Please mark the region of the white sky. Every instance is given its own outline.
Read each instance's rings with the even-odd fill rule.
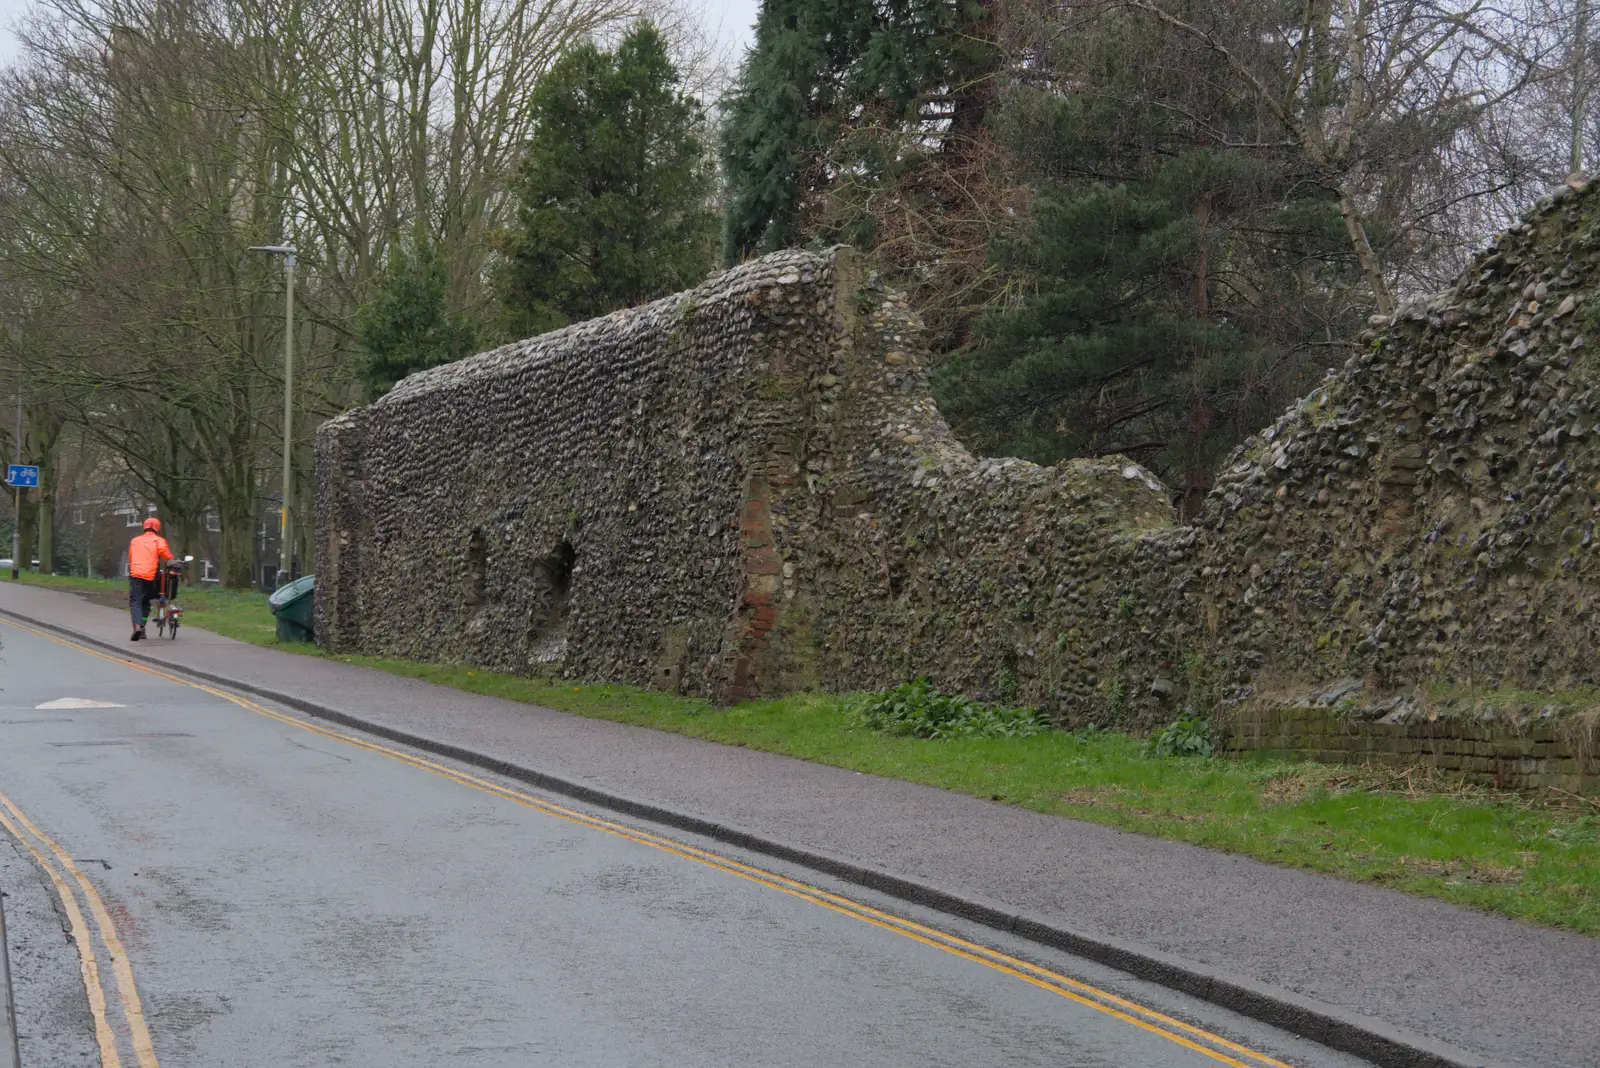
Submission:
[[[11,31],[13,25],[30,6],[28,0],[0,0],[0,62],[9,61],[16,51],[16,41]]]
[[[715,33],[725,45],[731,46],[735,62],[753,39],[753,28],[760,0],[689,0],[701,7],[707,29]],[[0,0],[0,63],[9,60],[15,55],[16,43],[11,26],[31,7],[31,0]]]
[[[735,60],[741,57],[743,48],[747,47],[753,42],[753,26],[756,20],[760,0],[699,0],[704,12],[704,18],[709,29],[718,31],[721,41],[738,48],[734,55]],[[18,2],[18,0],[0,0],[0,6]]]

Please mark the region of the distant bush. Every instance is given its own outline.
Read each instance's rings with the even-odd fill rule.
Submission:
[[[887,691],[862,695],[852,703],[853,713],[861,723],[880,733],[939,740],[959,738],[1027,737],[1047,731],[1050,725],[1033,709],[983,705],[967,697],[942,695],[925,679],[919,679]]]

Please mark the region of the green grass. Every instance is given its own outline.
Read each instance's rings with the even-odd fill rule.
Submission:
[[[1549,926],[1600,936],[1600,803],[1573,798],[1532,798],[1500,793],[1421,769],[1367,768],[1269,760],[1146,757],[1141,739],[1114,732],[1050,732],[1032,737],[934,741],[881,735],[861,725],[837,695],[801,694],[718,709],[707,702],[619,685],[581,684],[505,675],[469,667],[341,655],[340,660],[470,691],[954,790],[1018,806],[1390,887]],[[263,596],[205,589],[184,592],[190,622],[242,640],[275,645]],[[114,584],[29,577],[53,586],[83,589],[98,598]],[[282,647],[322,656],[310,646]]]
[[[183,625],[202,628],[231,638],[256,644],[275,644],[275,624],[266,605],[267,595],[254,592],[229,590],[212,585],[186,583],[180,588],[179,599],[184,608]],[[126,580],[56,576],[47,577],[33,572],[21,572],[21,582],[73,591],[96,603],[127,610],[128,588]],[[0,572],[0,580],[9,581],[9,571]]]

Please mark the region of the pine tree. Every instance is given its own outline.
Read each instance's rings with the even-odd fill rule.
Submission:
[[[729,107],[721,145],[727,201],[723,250],[726,263],[817,238],[851,237],[870,245],[871,231],[862,218],[808,226],[808,205],[840,180],[884,181],[906,170],[908,141],[899,134],[913,134],[917,157],[938,153],[957,137],[980,126],[995,54],[987,39],[985,6],[976,0],[762,0],[754,45],[743,64]],[[871,131],[876,137],[854,137],[857,131]]]
[[[405,376],[433,366],[454,361],[472,353],[477,343],[476,330],[464,317],[450,313],[446,305],[447,273],[429,246],[423,245],[411,254],[397,248],[372,300],[358,310],[356,330],[361,352],[358,370],[370,400],[383,395]]]
[[[995,247],[996,262],[1030,289],[1028,296],[983,321],[977,342],[942,368],[937,386],[943,408],[967,439],[983,452],[1016,455],[1046,463],[1076,456],[1124,453],[1149,465],[1193,505],[1229,448],[1310,387],[1341,350],[1323,345],[1336,323],[1352,330],[1358,309],[1347,297],[1357,278],[1344,245],[1335,201],[1281,158],[1219,149],[1189,136],[1164,108],[1132,109],[1114,94],[1061,96],[1035,91],[1016,95],[1002,119],[1008,139],[1039,181],[1030,216],[1014,238]]]
[[[521,335],[537,333],[666,295],[697,283],[713,265],[716,219],[709,205],[713,183],[701,106],[683,91],[660,31],[646,21],[636,24],[610,53],[586,42],[567,51],[546,74],[535,93],[536,131],[527,148],[516,191],[521,203],[517,226],[504,242],[508,262],[500,281],[508,329]]]

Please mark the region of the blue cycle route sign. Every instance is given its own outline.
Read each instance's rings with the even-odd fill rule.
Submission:
[[[32,465],[23,465],[13,464],[8,466],[6,485],[21,488],[33,488],[39,486],[39,467]]]

